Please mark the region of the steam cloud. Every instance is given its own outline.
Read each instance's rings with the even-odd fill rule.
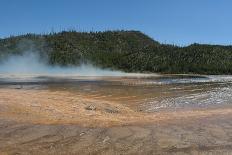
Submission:
[[[107,69],[102,69],[92,66],[94,65],[88,64],[89,65],[84,64],[77,67],[69,67],[53,66],[47,65],[46,61],[41,61],[39,58],[38,54],[36,54],[36,52],[31,51],[29,52],[24,52],[24,54],[20,55],[13,55],[8,58],[2,62],[0,64],[0,74],[11,74],[16,75],[21,74],[52,75],[67,75],[88,76],[121,76],[125,74],[125,73],[118,71],[114,71]]]

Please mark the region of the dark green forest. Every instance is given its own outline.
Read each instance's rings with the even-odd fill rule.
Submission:
[[[0,39],[0,61],[5,59],[13,54],[15,55],[19,55],[26,51],[38,52],[42,60],[46,58],[48,65],[75,66],[85,63],[90,63],[102,68],[108,68],[130,72],[143,72],[176,73],[213,74],[232,74],[232,46],[211,45],[201,44],[194,44],[184,47],[159,43],[148,36],[138,31],[116,31],[92,32],[62,31],[64,32],[45,34],[46,35],[30,34],[16,36],[12,36],[8,38]]]

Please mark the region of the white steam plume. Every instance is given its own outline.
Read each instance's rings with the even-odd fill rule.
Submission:
[[[84,64],[81,65],[77,67],[71,67],[51,66],[46,64],[48,63],[41,61],[40,60],[38,54],[35,52],[24,52],[24,54],[20,55],[13,55],[8,58],[0,63],[0,74],[8,74],[15,75],[22,74],[27,75],[25,74],[48,75],[66,75],[87,76],[122,76],[127,74],[119,71],[114,71],[107,69],[101,69],[89,64],[88,65]]]

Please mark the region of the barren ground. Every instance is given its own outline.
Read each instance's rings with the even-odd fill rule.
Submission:
[[[118,96],[114,98],[110,95],[103,96],[100,91],[93,94],[82,91],[67,91],[66,89],[50,88],[37,88],[16,86],[10,87],[0,87],[0,154],[232,154],[232,108],[230,104],[219,106],[210,106],[203,108],[195,107],[197,108],[179,108],[149,112],[139,108],[132,95]]]

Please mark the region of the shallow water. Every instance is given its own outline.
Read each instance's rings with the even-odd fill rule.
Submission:
[[[223,106],[228,104],[232,104],[232,76],[203,76],[181,75],[152,75],[150,76],[141,74],[136,76],[100,77],[61,76],[53,76],[29,75],[23,76],[5,75],[0,76],[0,88],[11,88],[22,89],[20,88],[29,89],[43,89],[51,91],[66,91],[74,93],[74,94],[88,96],[96,100],[113,101],[130,107],[141,112],[153,112],[163,110],[171,110],[179,108],[202,108],[210,106]]]

